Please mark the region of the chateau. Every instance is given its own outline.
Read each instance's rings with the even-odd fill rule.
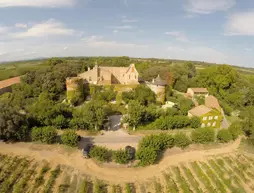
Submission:
[[[78,75],[78,77],[82,78],[84,80],[88,83],[93,84],[103,85],[120,84],[139,84],[139,74],[137,70],[136,69],[134,64],[132,64],[128,67],[103,67],[96,65],[93,69],[89,69],[85,72]]]

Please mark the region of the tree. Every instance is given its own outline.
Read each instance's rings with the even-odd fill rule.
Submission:
[[[232,135],[228,129],[222,129],[218,131],[217,136],[218,141],[223,143],[227,143],[231,141],[233,139]]]
[[[243,133],[242,130],[242,123],[238,122],[233,122],[235,123],[232,123],[228,129],[229,132],[231,133],[233,141],[234,140],[236,140],[240,134],[241,135]]]
[[[139,85],[136,89],[135,87],[134,94],[134,100],[136,100],[141,104],[147,106],[148,104],[155,103],[156,99],[155,93],[149,88],[148,87],[143,85]]]
[[[193,128],[199,128],[201,125],[200,118],[198,117],[194,117],[190,119],[190,127]]]
[[[143,149],[138,149],[136,156],[136,158],[140,160],[140,161],[139,165],[141,166],[145,166],[149,165],[154,164],[157,158],[157,154],[156,150],[155,150],[151,148],[141,148]]]
[[[61,140],[63,143],[64,144],[72,147],[76,147],[78,144],[79,139],[78,141],[78,139],[79,137],[74,130],[65,130],[63,134],[61,136]]]
[[[111,160],[111,152],[105,147],[97,146],[93,146],[90,151],[89,154],[89,156],[96,159],[101,162],[106,162]]]
[[[253,120],[254,114],[254,106],[251,106],[247,107],[241,112],[240,117],[244,120],[242,124],[243,132],[244,130],[245,135],[249,137],[250,135],[254,133],[254,118]]]
[[[129,126],[133,126],[134,130],[136,126],[138,126],[141,122],[145,112],[145,107],[138,102],[136,101],[130,101],[128,105],[128,123],[131,125]]]
[[[27,120],[26,122],[26,117],[18,112],[11,106],[2,102],[0,102],[0,110],[1,108],[0,115],[0,138],[9,139],[21,140],[25,140],[26,139],[29,132],[28,125]]]
[[[104,120],[105,120],[106,116],[106,110],[102,101],[92,101],[88,103],[87,103],[81,107],[82,108],[77,110],[77,113],[74,114],[74,119],[78,119],[77,120],[76,124],[80,119],[82,125],[87,126],[88,126],[89,129],[95,129],[97,130],[102,128]]]
[[[31,133],[31,137],[33,141],[39,141],[43,143],[52,144],[55,142],[56,142],[57,134],[57,132],[55,128],[50,126],[46,126],[48,127],[35,127],[33,128]]]

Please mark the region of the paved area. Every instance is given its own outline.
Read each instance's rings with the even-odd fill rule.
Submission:
[[[119,129],[120,129],[122,115],[111,115],[113,116],[109,116],[110,128],[111,131],[115,131]]]
[[[116,131],[108,131],[103,133],[105,134],[102,135],[90,137],[88,136],[83,136],[81,141],[79,145],[80,150],[81,149],[87,144],[91,144],[103,146],[107,147],[111,149],[118,149],[123,148],[128,145],[130,145],[134,147],[137,147],[139,140],[143,137],[137,136],[133,136],[128,134],[120,129]]]

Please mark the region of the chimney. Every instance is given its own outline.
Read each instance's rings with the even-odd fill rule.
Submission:
[[[90,68],[90,67],[88,67],[88,71],[92,70]]]

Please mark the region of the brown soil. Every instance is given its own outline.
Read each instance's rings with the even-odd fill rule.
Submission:
[[[143,168],[109,168],[100,166],[90,159],[86,159],[82,158],[81,152],[77,150],[76,151],[64,153],[62,146],[37,145],[29,143],[18,143],[10,144],[0,143],[0,153],[24,156],[29,156],[38,161],[45,160],[54,165],[60,164],[72,167],[88,175],[96,178],[114,183],[141,182],[153,177],[158,177],[167,169],[172,165],[176,165],[182,162],[195,161],[204,161],[206,156],[210,156],[230,153],[236,151],[240,143],[240,138],[234,142],[221,148],[212,149],[206,150],[199,150],[181,153],[182,154],[177,154],[165,156],[160,162],[159,164],[154,165]]]

